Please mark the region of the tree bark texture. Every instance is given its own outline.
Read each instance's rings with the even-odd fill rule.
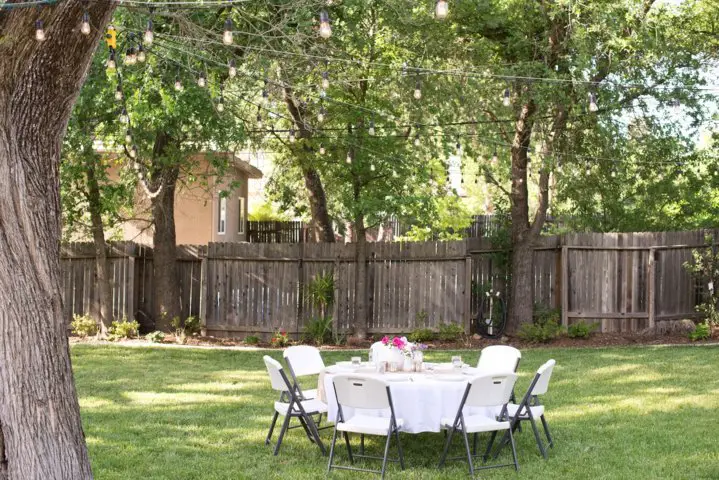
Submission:
[[[112,298],[107,255],[107,247],[102,216],[101,196],[96,173],[96,164],[89,163],[86,170],[88,207],[91,219],[91,226],[95,251],[96,282],[99,293],[99,326],[101,334],[105,337],[112,321]]]
[[[171,138],[162,131],[156,135],[153,162],[156,166],[153,175],[155,188],[162,188],[158,196],[152,198],[152,209],[154,225],[153,242],[153,260],[154,282],[153,286],[154,300],[154,309],[153,313],[156,329],[165,331],[169,329],[172,319],[181,315],[180,300],[180,291],[178,279],[176,245],[176,234],[174,208],[176,187],[179,176],[179,167],[177,163],[167,164],[161,160]]]
[[[96,29],[87,37],[78,32],[83,6],[80,1],[69,0],[39,9],[24,8],[0,11],[0,180],[0,323],[0,480],[79,480],[93,478],[82,428],[70,360],[66,326],[63,320],[59,262],[61,225],[58,173],[61,143],[73,105],[78,95],[102,32]],[[112,2],[89,3],[91,24],[104,28],[115,6]],[[38,43],[34,38],[34,24],[39,17],[44,21],[47,41]]]

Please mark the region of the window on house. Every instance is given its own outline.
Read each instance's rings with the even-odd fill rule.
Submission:
[[[227,207],[227,197],[219,197],[218,220],[218,234],[226,234]]]
[[[238,204],[239,208],[238,219],[238,234],[244,234],[245,232],[247,220],[245,213],[245,202],[247,200],[243,197],[239,197],[239,201]]]

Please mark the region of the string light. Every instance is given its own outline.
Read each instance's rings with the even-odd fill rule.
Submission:
[[[201,88],[207,87],[206,86],[206,79],[205,74],[202,70],[199,74],[198,80],[197,81],[197,85]]]
[[[110,52],[108,59],[106,63],[106,68],[111,69],[116,69],[115,53],[114,49],[111,49]]]
[[[458,140],[456,144],[456,152],[458,156],[461,156],[462,154],[462,147],[460,141]]]
[[[257,128],[261,130],[263,127],[263,122],[261,113],[261,109],[258,105],[256,117],[257,127]]]
[[[321,85],[323,90],[327,90],[329,87],[329,76],[327,71],[325,69],[322,74],[322,78]]]
[[[418,132],[415,136],[414,141],[414,146],[416,147],[420,146],[420,136]]]
[[[138,47],[137,54],[137,61],[143,64],[146,60],[146,54],[145,52],[142,44],[141,43]]]
[[[597,112],[598,110],[597,99],[596,95],[592,92],[593,93],[589,93],[589,111],[592,112]]]
[[[322,10],[320,13],[320,24],[319,33],[321,37],[325,39],[329,39],[332,34],[332,30],[330,25],[329,16],[326,10]]]
[[[318,115],[318,122],[322,123],[324,120],[326,112],[324,106],[321,105],[320,108]]]
[[[122,101],[124,96],[123,94],[122,87],[120,80],[120,78],[118,75],[118,84],[116,88],[115,95],[115,100],[120,101]]]
[[[375,134],[375,124],[373,118],[372,120],[371,118],[368,132],[370,136],[374,136]]]
[[[181,91],[183,90],[183,86],[179,75],[177,75],[175,79],[174,87],[176,91]]]
[[[295,135],[295,131],[292,127],[289,131],[289,139],[290,143],[294,143],[296,139]]]
[[[126,131],[125,139],[125,143],[128,145],[132,144],[133,142],[133,138],[131,130],[128,128]]]
[[[121,123],[125,123],[125,124],[129,123],[129,118],[127,110],[123,106],[119,119]]]
[[[135,159],[137,157],[138,151],[137,146],[135,145],[133,145],[130,150],[130,154],[131,158]],[[141,176],[140,178],[142,178],[142,173]]]
[[[126,54],[124,61],[125,65],[133,65],[136,63],[137,59],[135,52],[134,47],[131,47],[127,49]]]
[[[36,28],[35,33],[35,39],[40,42],[42,42],[46,40],[46,36],[45,34],[43,20],[39,19],[38,19],[35,24]]]
[[[320,155],[324,155],[326,152],[325,148],[322,143],[321,145],[320,143],[319,151]]]
[[[218,112],[222,113],[224,110],[224,89],[223,85],[220,85],[220,93],[219,100],[216,107]]]
[[[351,164],[352,163],[352,159],[351,152],[348,151],[346,158],[346,162],[347,164]]]
[[[591,166],[589,162],[587,160],[586,164],[585,175],[589,176],[591,173]]]
[[[148,48],[151,46],[154,40],[153,23],[152,19],[149,19],[147,23],[147,27],[144,33],[144,44],[148,46]]]
[[[223,44],[228,45],[228,46],[233,44],[233,31],[232,33],[233,25],[232,21],[229,17],[225,22],[224,28],[223,39]]]
[[[414,93],[414,97],[416,100],[420,100],[422,96],[421,87],[421,83],[419,79],[416,82]]]
[[[236,77],[237,73],[236,63],[234,59],[231,59],[229,62],[228,74],[230,78],[232,78]]]
[[[507,87],[504,91],[503,98],[503,106],[508,107],[511,105],[510,93],[510,89],[508,88]]]
[[[435,15],[437,19],[442,20],[446,19],[448,15],[448,4],[447,0],[437,0],[435,10]]]
[[[493,165],[496,165],[498,162],[498,154],[496,149],[495,147],[491,161]]]
[[[268,88],[267,89],[269,82],[267,78],[265,78],[264,81],[264,85],[262,93],[263,102],[266,103],[268,102],[269,95]]]
[[[370,169],[373,173],[375,171],[375,167],[374,163],[371,163],[370,168]]]
[[[89,15],[87,11],[84,11],[81,24],[80,31],[81,33],[85,35],[89,35],[91,31],[91,29],[89,21]]]

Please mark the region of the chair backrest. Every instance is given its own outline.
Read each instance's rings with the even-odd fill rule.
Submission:
[[[271,381],[271,385],[273,389],[282,392],[290,391],[291,387],[288,382],[281,365],[278,361],[269,356],[265,355],[263,358],[265,364]]]
[[[464,406],[480,407],[503,406],[509,402],[517,377],[515,373],[508,373],[504,374],[487,374],[476,376],[469,381],[469,389]]]
[[[391,407],[390,399],[387,390],[387,383],[379,379],[349,374],[339,374],[333,377],[334,388],[336,393],[337,401],[341,406],[356,408],[373,409],[385,409]]]
[[[549,382],[556,362],[554,359],[550,359],[538,369],[534,382],[534,386],[531,390],[531,395],[541,395],[547,392]]]
[[[288,364],[294,377],[319,374],[325,367],[319,351],[316,347],[303,345],[288,347],[283,353],[283,357]]]
[[[521,352],[517,349],[513,347],[504,345],[495,345],[486,347],[481,351],[479,360],[477,366],[483,373],[516,373],[521,358]]]

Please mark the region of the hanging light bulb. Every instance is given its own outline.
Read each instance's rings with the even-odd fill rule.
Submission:
[[[123,97],[124,97],[121,84],[119,83],[118,82],[115,93],[115,100],[120,101],[122,101]]]
[[[414,141],[414,146],[416,147],[420,146],[420,136],[418,132],[415,136]]]
[[[268,86],[269,82],[267,78],[265,78],[264,81],[264,87],[262,91],[262,98],[265,105],[268,101],[269,95]]]
[[[143,40],[144,38],[144,44],[148,47],[150,47],[154,41],[153,22],[150,18],[148,21],[146,31],[145,29]]]
[[[375,167],[374,163],[371,163],[370,168],[370,169],[373,173],[375,171]]]
[[[228,74],[230,78],[235,78],[237,74],[236,63],[234,59],[229,60],[229,65]]]
[[[324,106],[321,106],[318,115],[318,122],[322,123],[324,120],[326,112]]]
[[[321,144],[320,143],[319,151],[320,155],[324,155],[326,152],[325,147]]]
[[[495,149],[491,160],[492,164],[496,165],[498,162],[498,154],[496,148]]]
[[[35,24],[36,28],[35,33],[35,39],[40,42],[45,41],[46,37],[44,29],[43,20],[39,19],[37,19]]]
[[[179,75],[177,75],[175,80],[174,87],[176,91],[181,91],[183,90],[183,86],[181,81]]]
[[[448,15],[448,4],[447,0],[437,0],[435,10],[435,15],[437,19],[442,20],[446,19]]]
[[[348,152],[346,158],[346,162],[347,164],[351,164],[352,162],[352,157],[350,152]]]
[[[330,25],[329,16],[326,10],[322,10],[320,13],[320,27],[319,32],[321,37],[325,39],[330,38],[332,34],[332,30]]]
[[[125,143],[129,145],[130,144],[132,144],[133,140],[133,138],[132,133],[130,129],[127,129],[126,132],[125,139]]]
[[[258,130],[262,130],[263,128],[263,122],[260,108],[258,105],[258,110],[256,116],[257,128]]]
[[[294,143],[296,139],[295,136],[295,132],[294,128],[291,128],[289,131],[289,139],[290,143]]]
[[[597,99],[596,95],[592,92],[593,93],[589,93],[589,111],[592,112],[597,112],[598,110]]]
[[[370,121],[369,130],[368,132],[370,136],[374,136],[375,134],[375,124],[373,119],[371,120]]]
[[[614,178],[616,177],[616,170],[613,168],[611,172],[611,177]]]
[[[111,69],[116,69],[115,54],[114,50],[111,50],[108,59],[106,63],[106,68]]]
[[[127,110],[123,106],[119,119],[121,123],[129,123],[129,118]]]
[[[205,73],[201,71],[198,78],[197,83],[197,84],[200,88],[204,88],[206,85],[206,80]]]
[[[416,100],[420,100],[422,96],[420,80],[417,80],[414,92],[414,97]]]
[[[138,47],[137,54],[137,61],[143,64],[146,60],[146,54],[145,52],[142,44],[141,43]]]
[[[223,95],[221,95],[217,104],[217,111],[221,113],[222,112],[224,111],[224,100]]]
[[[80,30],[81,33],[85,35],[89,35],[91,31],[89,15],[87,11],[86,10],[83,14]]]
[[[511,89],[507,88],[504,90],[503,99],[503,106],[508,107],[511,105],[510,90]]]
[[[588,177],[591,173],[591,167],[589,163],[587,161],[586,166],[585,173]]]
[[[228,46],[233,44],[233,31],[232,33],[233,25],[232,21],[229,17],[225,22],[224,27],[223,40],[223,44]]]
[[[137,146],[135,145],[133,145],[130,150],[130,155],[133,159],[137,157],[138,151]]]
[[[134,47],[131,47],[127,49],[126,54],[124,61],[125,65],[132,65],[136,63],[136,56],[135,52]]]
[[[456,151],[458,156],[461,156],[462,154],[462,148],[461,144],[458,139],[456,146]]]
[[[329,87],[329,78],[328,73],[325,69],[322,74],[322,78],[321,85],[323,90],[327,90]]]

